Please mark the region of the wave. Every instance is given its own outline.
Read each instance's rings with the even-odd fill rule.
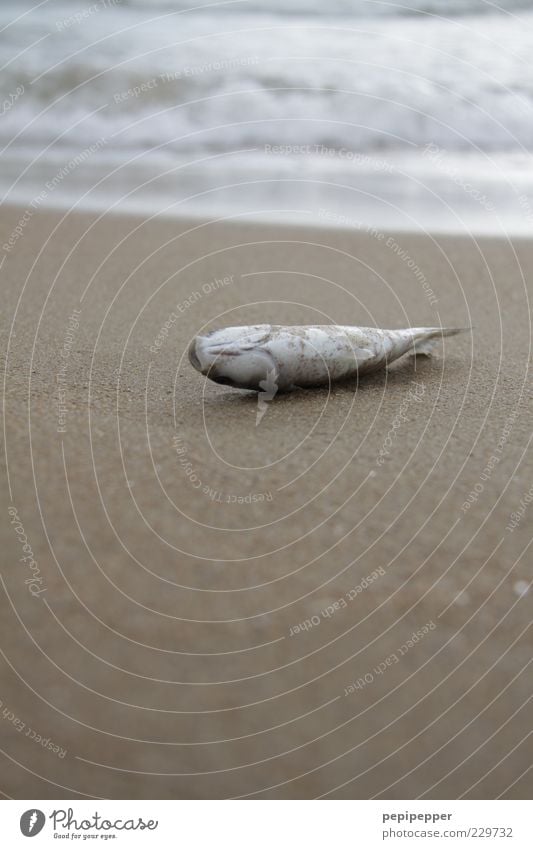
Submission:
[[[478,15],[509,15],[532,11],[533,0],[96,0],[92,5],[73,3],[69,0],[48,0],[44,10],[33,0],[2,0],[3,11],[8,13],[11,20],[19,17],[22,11],[31,12],[33,21],[40,14],[45,14],[49,20],[54,17],[66,19],[79,13],[85,23],[95,9],[113,8],[117,13],[127,14],[128,10],[150,13],[171,10],[176,13],[190,15],[211,13],[219,16],[246,15],[305,17],[337,17],[366,18],[423,16],[448,18]]]
[[[286,23],[273,16],[257,25],[248,15],[225,18],[198,15],[180,17],[179,30],[170,28],[168,20],[148,20],[144,14],[111,7],[69,28],[69,38],[46,17],[32,16],[32,39],[45,38],[19,62],[11,62],[5,70],[0,145],[10,144],[15,137],[18,148],[66,144],[73,146],[104,137],[109,147],[122,150],[221,151],[277,145],[322,145],[327,148],[367,151],[408,150],[433,142],[449,150],[516,151],[533,149],[533,77],[530,58],[533,53],[533,13],[518,19],[487,16],[471,25],[455,21],[403,19],[401,24],[387,20],[337,25],[333,21]],[[25,41],[0,49],[0,61],[4,64]]]
[[[474,222],[490,214],[477,202],[458,189],[455,179],[474,188],[520,230],[526,220],[521,207],[517,214],[515,190],[531,193],[533,150],[533,15],[530,2],[503,0],[498,6],[478,0],[388,0],[250,0],[209,4],[185,0],[97,0],[89,6],[53,1],[39,7],[31,0],[4,0],[0,6],[0,28],[8,26],[9,38],[0,43],[3,91],[0,107],[1,188],[6,197],[24,203],[44,195],[46,204],[92,203],[100,209],[125,197],[130,210],[193,207],[202,203],[221,209],[299,209],[304,218],[313,208],[348,209],[357,197],[373,221],[403,226],[399,218],[387,218],[394,207],[412,214],[428,203],[429,217],[436,221],[433,197],[443,197]],[[425,182],[435,190],[419,194]]]
[[[221,4],[216,4],[220,13],[246,13],[273,14],[289,16],[318,16],[322,17],[341,16],[345,17],[416,16],[424,15],[450,17],[486,14],[516,13],[531,10],[533,6],[532,0],[462,0],[326,0],[257,0],[222,0]],[[204,10],[209,4],[208,0],[122,0],[123,5],[138,8],[171,8],[177,10]]]

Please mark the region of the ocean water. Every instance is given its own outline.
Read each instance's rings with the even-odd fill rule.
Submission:
[[[533,0],[405,0],[226,0],[217,3],[194,0],[98,0],[86,2],[3,0],[0,9],[0,61],[3,99],[0,108],[0,191],[4,202],[170,214],[235,215],[355,227],[369,226],[528,233],[533,227]]]

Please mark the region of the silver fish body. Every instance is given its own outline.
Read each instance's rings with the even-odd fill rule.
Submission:
[[[331,325],[285,326],[263,324],[259,325],[225,328],[194,339],[189,348],[189,360],[196,369],[215,382],[239,388],[259,391],[267,386],[283,392],[298,387],[318,386],[368,373],[384,367],[408,352],[427,354],[436,340],[462,332],[465,328],[410,328],[397,330]]]

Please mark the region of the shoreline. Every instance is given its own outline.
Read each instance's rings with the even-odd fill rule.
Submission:
[[[211,217],[255,220],[264,225],[316,226],[332,229],[393,232],[500,237],[529,237],[533,223],[531,157],[524,154],[448,154],[433,143],[411,152],[347,151],[358,159],[345,163],[339,150],[325,147],[325,154],[290,154],[291,145],[288,153],[269,153],[261,148],[246,150],[244,157],[236,158],[235,153],[206,151],[197,160],[184,153],[151,154],[137,150],[130,163],[124,150],[107,151],[105,138],[100,138],[86,149],[59,149],[44,161],[30,152],[4,154],[5,177],[2,186],[7,205],[35,207],[62,212],[82,200],[81,214],[101,213],[113,206],[113,214],[146,216],[147,212],[165,218],[202,220]]]
[[[166,226],[177,224],[182,232],[209,226],[226,226],[274,230],[280,227],[289,227],[291,231],[313,231],[334,236],[338,234],[351,235],[356,239],[369,237],[379,242],[390,240],[396,236],[406,239],[441,241],[456,240],[462,242],[495,242],[527,244],[533,239],[533,235],[525,229],[504,233],[483,228],[470,230],[441,229],[437,226],[426,229],[406,228],[391,225],[382,227],[340,215],[334,220],[326,217],[308,218],[290,215],[281,211],[251,213],[229,209],[211,216],[205,211],[186,210],[173,214],[165,210],[145,210],[146,214],[134,207],[127,209],[107,209],[98,204],[81,208],[63,203],[45,205],[36,208],[16,202],[6,201],[1,208],[15,217],[15,225],[7,238],[11,237],[17,224],[23,227],[34,215],[55,216],[66,219],[69,215],[101,220],[109,216],[115,221],[126,220],[144,224],[160,223]],[[6,240],[4,235],[0,244],[0,252],[9,255],[17,243],[10,244],[10,249],[6,251]]]

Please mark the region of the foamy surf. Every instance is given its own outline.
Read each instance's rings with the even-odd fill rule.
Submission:
[[[533,16],[529,0],[507,0],[497,6],[478,0],[414,0],[410,3],[336,0],[326,5],[316,0],[247,0],[217,4],[155,0],[100,0],[89,7],[54,1],[21,15],[30,4],[6,2],[0,7],[0,27],[15,19],[0,50],[5,85],[0,134],[3,166],[0,187],[3,200],[28,205],[40,197],[45,205],[150,212],[174,215],[211,213],[328,223],[320,209],[361,226],[390,228],[529,232],[532,220],[533,79],[528,71],[533,45]],[[71,169],[69,163],[89,148],[94,150]],[[68,167],[68,178],[57,178]]]

